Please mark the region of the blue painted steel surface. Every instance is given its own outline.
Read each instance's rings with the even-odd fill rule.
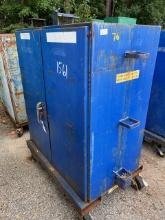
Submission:
[[[147,118],[146,126],[146,130],[150,131],[160,136],[165,137],[165,31],[161,31],[160,39],[157,57],[152,87],[150,101]]]
[[[58,28],[51,28],[43,31],[42,34],[43,57],[44,67],[44,73],[46,88],[46,95],[48,111],[48,118],[50,126],[50,132],[52,147],[52,162],[58,171],[62,174],[83,200],[87,199],[87,139],[87,127],[86,123],[87,111],[87,81],[88,77],[87,75],[88,65],[87,61],[88,53],[88,40],[87,35],[88,31],[88,27],[78,27],[76,28],[65,28],[65,32],[68,32],[72,34],[76,34],[76,43],[59,43],[47,42],[46,34],[63,33],[63,30]]]
[[[94,24],[94,33],[92,57],[91,102],[91,127],[90,138],[91,142],[90,187],[90,198],[95,199],[114,184],[114,177],[113,170],[117,170],[123,167],[124,168],[131,172],[138,167],[143,135],[143,131],[146,117],[150,91],[157,48],[160,31],[157,27],[144,26],[136,25],[132,27],[127,25],[116,25]],[[116,74],[127,72],[128,71],[139,70],[140,74],[138,79],[116,84]],[[133,129],[126,128],[118,124],[120,120],[127,117],[133,118],[139,120],[141,124]],[[139,59],[125,58],[124,53],[129,50],[143,52],[150,54],[148,59]],[[100,36],[100,29],[108,29],[108,35]],[[114,33],[119,34],[119,40],[113,39]]]
[[[21,72],[24,90],[26,109],[28,116],[29,123],[29,127],[31,138],[45,156],[50,160],[51,156],[50,147],[49,135],[49,131],[47,119],[46,112],[43,114],[42,121],[38,121],[37,110],[36,111],[37,103],[41,102],[45,104],[45,109],[46,107],[45,96],[45,92],[43,76],[42,59],[41,51],[40,32],[39,30],[27,30],[25,31],[17,31],[16,33],[18,52]]]
[[[23,90],[21,77],[19,65],[17,52],[15,35],[13,34],[0,34],[0,68],[1,88],[1,99],[6,109],[13,120],[15,122],[16,126],[20,126],[26,123],[27,123],[27,117],[25,107]]]
[[[101,23],[95,23],[89,24],[71,25],[59,27],[47,27],[41,30],[41,37],[43,64],[42,64],[39,37],[40,31],[29,31],[31,37],[30,41],[21,41],[17,32],[20,60],[22,71],[26,102],[28,115],[30,115],[32,121],[36,120],[35,106],[38,101],[46,102],[40,99],[42,94],[42,98],[46,95],[47,116],[49,124],[50,140],[46,140],[46,148],[48,141],[51,143],[51,163],[62,177],[64,182],[66,181],[78,195],[80,199],[75,199],[78,204],[80,200],[87,202],[95,200],[102,195],[116,183],[115,174],[122,171],[130,173],[134,171],[138,168],[144,128],[146,117],[152,79],[158,44],[160,31],[160,27],[154,26],[129,25]],[[31,134],[35,129],[38,145],[44,147],[45,142],[38,127],[39,126],[36,122],[31,124]],[[45,86],[41,86],[42,83],[37,84],[39,74],[41,81],[42,65],[44,71],[43,77]],[[36,99],[36,87],[40,97]],[[129,180],[123,184],[128,185]],[[68,193],[72,194],[70,189]]]
[[[77,44],[63,43],[51,42],[46,42],[46,36],[48,32],[58,32],[76,31],[78,35],[80,27],[70,28],[47,28],[42,32],[44,65],[48,107],[52,148],[52,162],[59,171],[76,191],[82,199],[86,199],[86,193],[88,199],[92,200],[97,198],[111,187],[115,182],[115,176],[113,172],[123,167],[131,172],[138,167],[144,127],[151,85],[160,29],[159,27],[119,25],[95,23],[93,26],[93,35],[91,49],[91,58],[84,57],[84,49],[78,49],[87,44],[88,37],[86,32],[82,37],[77,36]],[[116,74],[123,73],[134,70],[138,70],[140,74],[138,79],[120,83],[116,83]],[[124,58],[125,51],[137,51],[149,54],[149,58]],[[131,118],[127,121],[138,121],[138,124],[131,130],[120,125],[120,120],[127,118]],[[86,62],[89,60],[92,64],[87,83],[86,81],[87,77],[80,78],[80,73],[86,76]],[[89,104],[82,115],[82,108],[89,92]],[[68,70],[67,77],[63,76],[62,71],[66,72],[66,65]],[[85,128],[88,140],[86,140],[83,132]],[[88,84],[88,91],[81,89],[83,84],[86,89]],[[58,68],[58,62],[62,63],[59,72]],[[83,121],[89,124],[90,132]],[[83,62],[85,69],[80,69]],[[86,192],[86,184],[89,192]],[[90,113],[87,118],[86,112]],[[86,143],[89,143],[87,150]],[[87,171],[84,170],[87,165]],[[87,181],[86,174],[83,172],[87,172]],[[150,38],[150,42],[146,39]],[[88,161],[86,165],[86,157]]]

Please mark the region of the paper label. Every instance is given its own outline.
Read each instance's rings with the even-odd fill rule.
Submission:
[[[30,33],[20,33],[20,38],[23,40],[30,40]]]
[[[120,83],[136,79],[140,78],[139,77],[140,71],[138,70],[134,70],[136,71],[131,71],[123,73],[117,74],[116,77],[116,83]]]
[[[50,32],[46,33],[47,41],[47,42],[56,43],[75,43],[77,42],[77,38],[75,30],[74,32]]]
[[[100,29],[100,35],[108,35],[108,29]]]

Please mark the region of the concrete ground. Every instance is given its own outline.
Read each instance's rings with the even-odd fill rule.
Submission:
[[[0,104],[0,220],[13,220],[18,219],[25,220],[76,220],[78,217],[76,210],[70,201],[64,196],[57,183],[40,167],[38,163],[31,160],[29,151],[26,146],[26,140],[29,139],[29,134],[27,130],[21,138],[17,138],[12,124]],[[124,191],[120,189],[118,189],[111,194],[104,197],[102,203],[93,210],[91,214],[95,220],[120,220],[165,220],[165,160],[156,155],[148,144],[143,147],[141,163],[144,165],[143,177],[148,182],[149,186],[141,191],[136,191],[131,188]]]

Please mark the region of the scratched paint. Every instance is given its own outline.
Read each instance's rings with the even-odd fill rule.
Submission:
[[[4,67],[3,62],[2,55],[0,52],[0,96],[1,100],[6,108],[10,116],[15,120],[15,117],[12,105],[10,94],[8,86],[8,84],[6,76]]]
[[[19,65],[17,52],[15,35],[13,34],[1,34],[0,37],[0,95],[1,93],[0,98],[9,114],[12,119],[18,127],[22,125],[27,123],[27,117],[25,107],[24,97],[22,83],[20,70]]]

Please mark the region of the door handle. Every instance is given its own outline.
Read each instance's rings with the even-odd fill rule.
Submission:
[[[125,54],[125,58],[136,58],[147,59],[149,57],[150,53],[145,52],[133,51],[126,51]]]
[[[37,119],[37,123],[38,121],[39,125],[40,123],[45,133],[47,133],[45,124],[44,123],[44,119],[43,121],[45,112],[45,107],[44,103],[40,102],[39,101],[36,105]]]
[[[119,123],[120,125],[125,127],[129,129],[132,129],[138,127],[140,125],[140,121],[129,117],[127,117],[125,118],[120,120]]]
[[[36,105],[37,119],[38,123],[41,123],[41,115],[43,115],[44,111],[44,104],[42,102],[38,102]]]

